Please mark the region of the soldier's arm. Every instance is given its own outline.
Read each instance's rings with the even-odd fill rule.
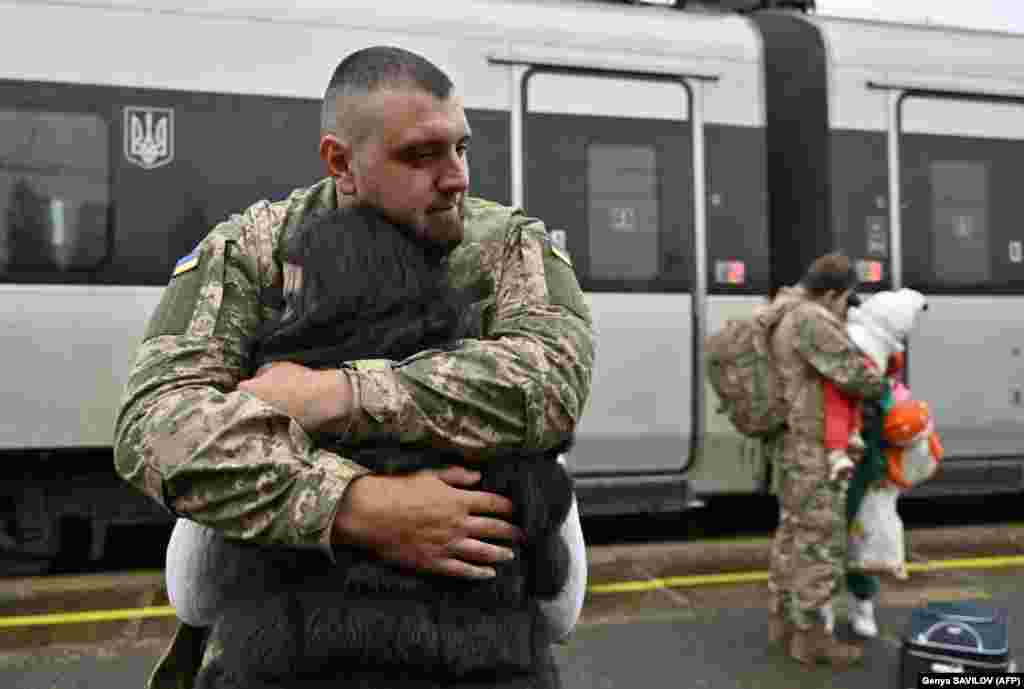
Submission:
[[[219,226],[202,242],[195,267],[173,277],[152,317],[134,363],[116,421],[114,446],[116,470],[122,477],[171,510],[214,527],[229,536],[265,543],[322,548],[328,552],[335,512],[350,480],[365,473],[363,467],[313,447],[307,434],[286,415],[252,395],[235,389],[244,372],[243,341],[260,323],[259,291],[273,267],[269,225],[282,221],[283,205],[261,204]]]
[[[589,394],[594,356],[594,339],[591,317],[568,257],[552,247],[542,223],[517,214],[511,217],[506,234],[479,246],[480,269],[493,271],[495,282],[495,313],[485,339],[465,341],[455,350],[427,352],[390,367],[367,370],[347,369],[356,408],[344,421],[332,427],[345,430],[353,441],[368,439],[380,433],[398,432],[404,441],[427,441],[456,448],[468,454],[501,446],[547,449],[560,445],[575,429]]]
[[[870,364],[864,356],[854,346],[838,322],[834,322],[810,313],[798,313],[796,350],[821,375],[832,382],[845,394],[866,399],[877,399],[884,390],[883,373]]]

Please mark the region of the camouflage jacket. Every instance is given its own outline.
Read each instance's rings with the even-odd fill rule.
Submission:
[[[119,475],[175,513],[214,527],[230,537],[266,544],[320,548],[330,557],[330,531],[336,508],[350,480],[367,471],[350,460],[318,448],[298,423],[252,395],[235,390],[248,367],[242,343],[273,313],[260,299],[265,290],[282,287],[282,242],[308,214],[339,205],[333,179],[326,179],[277,203],[260,202],[217,226],[178,267],[148,325],[121,402],[115,429],[115,464]],[[472,197],[466,201],[465,237],[450,257],[452,284],[479,287],[495,301],[485,339],[464,341],[454,351],[427,351],[388,366],[346,369],[361,402],[347,434],[352,443],[395,432],[405,441],[423,441],[472,453],[500,446],[553,448],[575,429],[589,394],[595,347],[590,314],[568,259],[551,244],[543,224],[515,210]]]
[[[802,288],[783,288],[767,310],[765,315],[776,322],[772,340],[773,352],[783,385],[783,392],[788,408],[787,421],[788,431],[824,447],[825,432],[823,379],[829,380],[847,395],[858,398],[874,399],[880,396],[884,389],[882,374],[869,364],[848,338],[843,322],[828,310],[807,298]]]

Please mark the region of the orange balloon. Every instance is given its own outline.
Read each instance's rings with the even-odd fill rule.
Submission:
[[[930,410],[926,402],[916,400],[904,400],[893,405],[885,417],[883,423],[883,436],[888,443],[900,446],[905,446],[926,429],[931,419]]]

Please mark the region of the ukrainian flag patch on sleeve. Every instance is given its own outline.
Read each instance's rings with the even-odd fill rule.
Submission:
[[[568,254],[557,246],[553,244],[551,246],[552,253],[558,258],[568,265],[570,266],[572,265],[571,260]]]
[[[199,247],[197,246],[193,251],[181,258],[175,264],[172,274],[172,278],[193,269],[198,265],[199,259]]]
[[[565,230],[550,230],[549,235],[545,238],[545,242],[551,251],[553,255],[571,267],[572,263],[570,258],[565,248],[566,239]]]

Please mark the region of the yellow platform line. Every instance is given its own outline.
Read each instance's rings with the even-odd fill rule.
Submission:
[[[91,622],[102,622],[157,617],[173,616],[175,612],[172,606],[154,606],[128,609],[89,611],[69,613],[0,617],[0,628],[45,626]]]
[[[668,588],[693,587],[705,585],[747,583],[767,581],[769,576],[767,571],[746,572],[703,575],[680,576],[592,585],[587,588],[588,593],[599,594],[640,592]],[[955,559],[908,564],[908,571],[934,571],[948,569],[993,569],[1013,567],[1024,567],[1024,556],[1005,556],[1001,557]]]
[[[595,594],[639,592],[667,588],[690,587],[715,584],[749,583],[768,580],[768,572],[760,571],[750,572],[730,573],[707,575],[680,576],[598,584],[587,586],[587,592]]]
[[[138,608],[5,617],[0,617],[0,628],[12,628],[112,621],[174,616],[174,609],[170,605]],[[692,587],[706,585],[747,583],[767,581],[769,572],[763,571],[702,575],[680,576],[592,585],[588,587],[588,593],[597,594],[640,592],[667,588]],[[934,571],[948,569],[992,569],[1016,567],[1024,567],[1024,556],[1005,556],[1001,557],[957,559],[908,564],[908,571]]]

